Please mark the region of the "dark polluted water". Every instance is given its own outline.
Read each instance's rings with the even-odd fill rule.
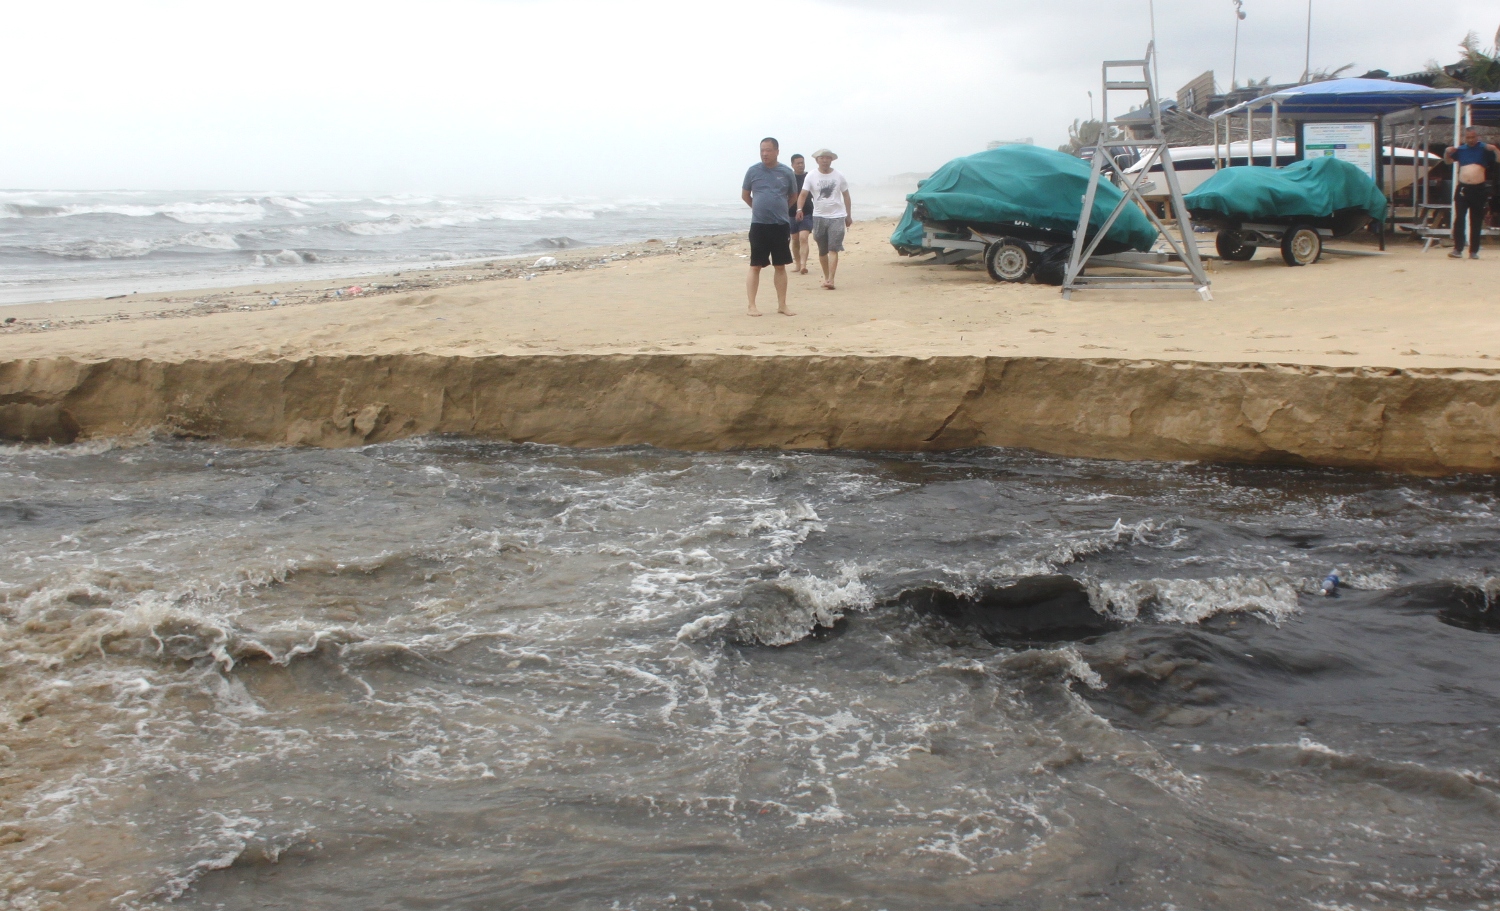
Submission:
[[[1500,554],[1494,480],[1053,459],[997,450],[922,456],[568,450],[430,439],[344,451],[231,449],[192,442],[0,449],[0,906],[15,908],[361,909],[1500,908],[1500,608],[1491,609]],[[1337,598],[1318,593],[1330,571],[1344,582]]]

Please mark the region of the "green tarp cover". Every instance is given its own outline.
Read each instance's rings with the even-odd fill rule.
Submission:
[[[1009,145],[950,161],[925,181],[917,192],[907,197],[909,203],[923,205],[929,222],[974,225],[1019,223],[1046,230],[1072,233],[1077,227],[1083,197],[1087,189],[1091,164],[1062,152],[1024,145]],[[1135,204],[1127,204],[1105,239],[1142,251],[1149,250],[1158,237],[1154,227]],[[1093,228],[1101,226],[1123,194],[1107,181],[1100,184],[1089,223]],[[904,217],[891,242],[899,247],[920,234],[911,227],[915,220]]]
[[[1238,166],[1221,169],[1184,198],[1189,211],[1213,212],[1233,218],[1247,220],[1297,217],[1327,218],[1342,210],[1359,209],[1374,218],[1383,217],[1387,200],[1370,177],[1353,164],[1331,157],[1319,157],[1296,162],[1281,169],[1255,166]]]
[[[911,255],[921,252],[925,249],[924,244],[925,227],[915,217],[913,204],[908,202],[904,214],[890,238],[892,245],[901,253]]]

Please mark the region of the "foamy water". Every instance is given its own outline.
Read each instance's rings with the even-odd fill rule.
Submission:
[[[1090,462],[993,451],[934,456],[603,451],[419,440],[346,451],[246,450],[173,442],[0,450],[0,737],[0,905],[18,908],[1208,908],[1495,907],[1500,898],[1499,625],[1491,605],[1500,550],[1494,481]],[[1316,594],[1331,569],[1350,583],[1337,599]]]
[[[186,193],[143,192],[0,191],[0,304],[274,281],[329,278],[569,248],[744,230],[748,212],[731,191],[723,204],[690,204],[641,199],[515,198],[260,192]]]

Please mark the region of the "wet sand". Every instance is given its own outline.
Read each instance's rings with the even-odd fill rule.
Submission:
[[[256,441],[345,445],[417,433],[450,432],[585,445],[641,442],[676,448],[774,447],[915,449],[1020,444],[1063,454],[1304,462],[1433,471],[1495,470],[1500,326],[1491,313],[1498,261],[1455,261],[1397,239],[1384,256],[1328,256],[1314,267],[1288,268],[1269,250],[1250,263],[1213,262],[1213,303],[1188,292],[1085,292],[1066,302],[1051,286],[994,284],[979,267],[935,267],[895,255],[886,241],[890,221],[856,224],[835,292],[820,290],[817,274],[792,277],[791,318],[776,315],[769,281],[763,282],[760,319],[744,316],[745,243],[732,235],[559,255],[555,269],[509,260],[363,280],[361,297],[335,297],[343,283],[304,283],[3,308],[16,321],[0,331],[0,431],[13,438],[53,439],[166,429]],[[504,374],[507,403],[482,404],[473,371]],[[1019,371],[1032,377],[999,412],[982,408]],[[1381,441],[1403,420],[1415,427],[1397,455]],[[1330,246],[1374,253],[1374,243],[1340,240]],[[864,432],[849,432],[849,411],[862,412]],[[285,378],[299,371],[310,381],[290,392]],[[1045,414],[1016,423],[1027,401]],[[1150,433],[1136,426],[1147,411],[1158,412]],[[877,429],[872,416],[905,410]],[[879,384],[861,380],[870,369],[885,372]]]

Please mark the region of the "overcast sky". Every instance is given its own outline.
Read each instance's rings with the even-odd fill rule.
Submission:
[[[840,167],[856,184],[934,167],[994,140],[1027,137],[1054,147],[1074,118],[1087,117],[1102,58],[1138,56],[1151,35],[1146,0],[815,0],[545,0],[262,0],[256,3],[78,1],[9,4],[0,73],[0,188],[365,190],[696,199],[734,197],[761,135],[777,135],[787,153],[828,145],[841,154]],[[1500,23],[1500,5],[1491,0],[1415,4],[1396,0],[1313,0],[1312,66],[1411,72],[1433,59],[1452,62],[1463,34],[1474,29],[1488,46]],[[1234,31],[1233,0],[1155,0],[1162,79],[1168,93],[1207,68],[1227,87]],[[1306,0],[1244,0],[1239,77],[1293,81],[1302,73]]]

